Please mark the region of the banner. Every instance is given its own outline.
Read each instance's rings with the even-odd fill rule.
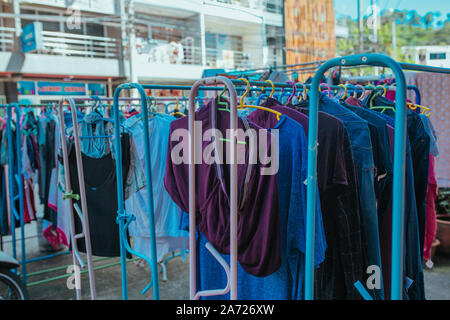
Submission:
[[[75,95],[82,96],[86,95],[86,85],[82,83],[65,83],[51,82],[47,82],[37,81],[37,91],[39,95]]]

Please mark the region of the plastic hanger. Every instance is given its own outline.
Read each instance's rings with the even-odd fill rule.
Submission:
[[[267,82],[271,84],[271,91],[270,95],[264,93],[265,91],[265,87],[263,86],[261,90],[262,91],[260,96],[258,98],[256,102],[257,105],[260,105],[261,103],[262,98],[267,97],[265,98],[271,97],[269,98],[273,98],[273,95],[275,91],[275,87],[272,81],[271,80],[267,80],[264,82]]]
[[[294,82],[290,81],[287,81],[286,83],[291,85],[293,89],[293,93],[291,95],[288,99],[287,104],[290,104],[292,99],[295,95],[296,91],[296,87]]]
[[[281,113],[266,107],[250,105],[245,105],[244,103],[244,99],[250,90],[250,85],[247,79],[243,78],[241,78],[237,79],[246,82],[247,85],[245,93],[242,95],[240,99],[240,104],[236,107],[239,108],[254,108],[266,111],[273,113],[277,115],[277,120],[280,120]]]
[[[366,90],[365,90],[364,86],[363,86],[359,84],[357,84],[356,86],[355,84],[354,94],[353,92],[353,97],[356,99],[358,99],[358,90],[357,92],[356,88],[361,88],[363,90],[361,96],[361,97],[365,94]]]
[[[395,112],[395,108],[390,106],[373,106],[373,101],[375,98],[379,93],[375,91],[375,92],[370,99],[369,102],[370,109],[375,110],[382,110],[379,112],[383,113],[387,110],[391,110],[394,112]],[[377,87],[374,87],[374,90],[377,90]]]
[[[275,91],[275,87],[274,84],[271,80],[267,80],[264,82],[269,82],[267,83],[271,84],[271,92],[269,96],[270,98],[274,98],[273,97]]]
[[[171,112],[170,115],[173,115],[171,116],[176,115],[186,116],[186,115],[178,111],[173,111],[175,112]]]
[[[347,87],[345,85],[341,84],[338,85],[338,86],[343,88],[344,90],[344,92],[342,96],[338,96],[339,99],[345,99],[348,95]],[[340,89],[338,92],[338,94],[340,90],[341,91]]]
[[[325,83],[321,83],[319,86],[319,92],[323,91],[321,90],[321,86],[324,85],[327,87],[328,95],[328,97],[331,97],[331,89],[329,85]]]
[[[370,84],[366,86],[370,88],[364,90],[362,95],[360,96],[359,100],[362,101],[368,97],[372,92],[376,90],[376,87],[374,85]]]
[[[387,90],[385,86],[384,86],[379,85],[375,87],[378,89],[379,88],[383,89],[383,93],[382,96],[385,97],[386,97]]]
[[[174,98],[176,99],[176,102],[175,103],[173,102],[169,102],[167,105],[166,103],[165,112],[166,114],[170,114],[174,112],[179,112],[179,103],[178,98]],[[172,105],[175,104],[175,106],[174,110],[170,112],[168,111],[168,107]]]
[[[224,88],[221,93],[220,93],[218,97],[218,101],[217,105],[220,106],[224,106],[224,108],[218,108],[219,111],[226,111],[230,112],[230,109],[228,107],[228,100],[224,97],[223,99],[226,101],[222,101],[223,94],[226,92],[227,88],[225,86]]]

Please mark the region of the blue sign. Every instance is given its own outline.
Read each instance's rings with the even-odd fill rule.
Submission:
[[[36,94],[35,85],[34,81],[18,81],[17,91],[18,95],[34,95]]]
[[[22,43],[22,49],[24,53],[43,49],[42,28],[42,22],[34,22],[22,28],[22,37],[21,35]]]
[[[37,81],[37,91],[39,95],[71,95],[86,96],[86,85],[82,83],[67,83],[51,82],[47,82]]]
[[[88,83],[88,95],[94,95],[101,96],[105,96],[106,91],[106,87],[104,84],[96,83]]]

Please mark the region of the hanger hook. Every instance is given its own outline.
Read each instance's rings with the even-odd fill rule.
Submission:
[[[319,86],[319,92],[321,92],[321,86],[324,85],[327,87],[328,95],[328,97],[331,97],[331,90],[330,86],[326,83],[321,83]]]
[[[379,89],[379,88],[383,89],[383,93],[382,96],[385,97],[387,91],[385,87],[380,85],[378,85],[374,88]]]
[[[344,84],[340,84],[337,86],[344,88],[345,91],[343,97],[342,95],[342,99],[345,99],[346,98],[348,94],[347,88]]]
[[[249,93],[250,89],[250,84],[248,80],[244,78],[240,78],[237,80],[244,81],[246,84],[246,89],[245,93],[241,96],[240,100],[240,104],[241,106],[244,105],[244,100],[245,96]]]
[[[365,93],[365,89],[364,86],[360,85],[361,84],[357,84],[356,83],[355,88],[361,88],[363,91],[361,95],[362,97]],[[353,96],[355,98],[357,98],[357,90],[355,89]]]
[[[272,98],[274,93],[275,89],[274,83],[270,80],[266,80],[265,82],[267,82],[271,84],[272,90],[271,88],[270,98]]]
[[[293,89],[293,93],[291,95],[288,99],[288,103],[290,103],[296,92],[296,88],[295,83],[291,81],[287,81],[286,83],[291,85]]]

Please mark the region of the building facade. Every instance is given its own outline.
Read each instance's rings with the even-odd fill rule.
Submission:
[[[325,60],[335,57],[336,51],[335,18],[333,0],[285,0],[285,25],[286,51],[286,64],[293,64],[306,63],[310,62]]]
[[[244,69],[284,63],[283,37],[283,0],[277,0],[89,0],[0,0],[0,99],[7,97],[8,102],[26,100],[35,103],[54,101],[67,94],[110,96],[116,84],[128,81],[144,83],[179,84],[188,84],[201,77],[204,70],[210,68],[220,68],[228,70]]]
[[[450,68],[450,45],[445,46],[406,46],[401,48],[407,59],[411,61],[412,63],[438,67]]]

